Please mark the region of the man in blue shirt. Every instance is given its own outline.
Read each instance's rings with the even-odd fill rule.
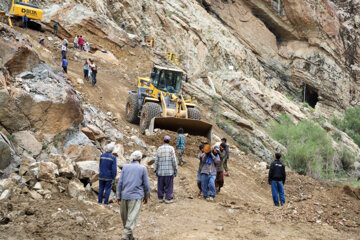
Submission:
[[[67,73],[67,70],[68,62],[66,58],[66,57],[65,55],[62,59],[62,67],[65,73]]]
[[[28,26],[28,18],[26,12],[25,14],[22,18],[23,22],[23,28],[27,28]]]
[[[102,203],[104,191],[105,191],[105,197],[104,204],[108,204],[109,197],[111,192],[111,186],[115,181],[117,170],[117,164],[116,157],[112,154],[115,144],[114,142],[110,143],[104,147],[105,153],[102,154],[100,158],[99,169],[99,190],[98,201],[100,204]]]
[[[117,188],[117,201],[120,205],[121,216],[124,228],[122,235],[122,240],[134,240],[133,233],[135,228],[141,211],[142,203],[146,204],[148,199],[150,198],[150,185],[147,171],[146,167],[140,164],[142,158],[142,154],[140,151],[136,151],[131,154],[130,158],[132,162],[124,166],[121,173]]]
[[[178,132],[178,135],[176,145],[176,151],[177,157],[179,160],[179,165],[181,166],[186,162],[182,157],[184,153],[185,145],[185,136],[183,134],[184,131],[183,128],[179,128],[177,132]]]

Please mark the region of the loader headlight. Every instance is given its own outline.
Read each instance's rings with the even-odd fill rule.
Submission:
[[[194,100],[198,100],[198,97],[196,96],[192,96],[191,99]]]
[[[153,90],[151,90],[147,89],[146,92],[148,94],[152,94],[153,92]]]

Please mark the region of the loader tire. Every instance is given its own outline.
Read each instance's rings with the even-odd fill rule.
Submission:
[[[131,123],[139,123],[140,118],[139,120],[138,114],[139,110],[138,105],[138,98],[137,94],[129,94],[127,98],[126,109],[126,120]]]
[[[201,118],[201,114],[199,110],[195,108],[188,108],[188,115],[189,119],[200,120]]]
[[[141,134],[145,134],[145,130],[148,129],[151,121],[154,117],[159,117],[161,113],[161,108],[159,104],[151,102],[149,102],[144,105],[141,113],[140,122],[140,130]]]

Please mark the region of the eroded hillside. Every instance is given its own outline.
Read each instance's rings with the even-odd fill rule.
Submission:
[[[285,187],[288,203],[284,209],[273,209],[267,180],[266,162],[270,162],[274,151],[286,152],[285,147],[271,138],[267,131],[270,122],[286,112],[297,121],[304,119],[324,119],[322,126],[331,136],[335,131],[341,133],[341,142],[333,141],[334,150],[344,145],[358,156],[360,151],[357,145],[345,134],[330,124],[333,115],[343,114],[346,108],[359,105],[358,50],[359,2],[355,1],[297,1],[293,0],[217,1],[208,0],[118,1],[83,0],[79,1],[32,1],[44,7],[44,32],[18,28],[12,29],[0,23],[0,128],[2,134],[0,140],[2,178],[0,185],[0,226],[3,239],[36,239],[47,238],[70,239],[118,239],[121,226],[118,208],[115,202],[106,208],[96,204],[98,159],[107,140],[116,141],[118,157],[118,177],[132,150],[141,149],[146,156],[143,163],[148,167],[153,191],[150,204],[145,206],[135,235],[142,239],[273,239],[275,235],[282,239],[356,239],[359,234],[359,190],[337,183],[324,183],[289,171],[289,179]],[[141,136],[137,126],[125,122],[125,103],[128,91],[135,89],[137,76],[148,76],[154,63],[173,65],[164,55],[165,50],[177,53],[180,68],[186,70],[190,77],[190,83],[184,83],[185,93],[198,96],[203,119],[214,124],[213,140],[218,141],[220,136],[228,136],[232,147],[231,177],[225,179],[225,187],[212,204],[197,198],[196,178],[197,158],[197,146],[202,139],[188,135],[187,164],[180,170],[175,182],[176,203],[168,206],[158,204],[155,200],[156,179],[149,164],[165,133],[175,137],[175,133],[162,131],[150,136]],[[71,42],[75,35],[82,35],[91,45],[90,53],[80,52],[70,47],[68,51],[69,73],[65,75],[60,69],[61,56],[60,49],[64,37]],[[82,68],[85,58],[94,58],[99,67],[98,83],[94,89],[83,78]],[[59,37],[53,36],[51,27],[57,19],[60,23]],[[146,46],[142,40],[149,36],[156,40],[154,49]],[[45,37],[45,45],[41,46],[37,40]],[[304,93],[308,106],[302,103]],[[120,27],[125,21],[125,31]]]

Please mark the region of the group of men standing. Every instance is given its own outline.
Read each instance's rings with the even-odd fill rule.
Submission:
[[[130,157],[131,163],[124,166],[119,179],[116,190],[117,201],[120,206],[121,216],[124,228],[122,235],[122,240],[131,240],[135,239],[133,235],[140,213],[142,205],[147,203],[150,196],[150,185],[147,168],[140,164],[143,154],[139,151],[134,151]],[[229,157],[229,147],[226,138],[222,138],[220,146],[212,146],[208,144],[201,144],[199,148],[201,150],[198,154],[199,163],[197,183],[200,190],[199,195],[202,193],[203,198],[209,201],[213,200],[224,184],[224,174],[227,169],[227,161]],[[178,165],[181,166],[186,162],[181,158],[177,164],[176,154],[181,157],[185,148],[185,137],[182,129],[179,129],[176,144],[176,150],[170,145],[171,137],[166,135],[163,139],[163,145],[158,148],[154,167],[154,171],[157,177],[157,193],[159,202],[168,204],[173,202],[174,179],[177,175],[178,171]],[[112,154],[115,143],[111,143],[104,147],[105,152],[100,156],[99,173],[99,189],[98,202],[108,204],[112,185],[115,181],[117,169],[116,156]],[[275,161],[271,164],[269,174],[269,183],[271,186],[274,204],[277,206],[285,204],[285,197],[283,187],[286,177],[284,164],[281,161],[281,153],[275,153]],[[278,198],[280,194],[280,203]]]

